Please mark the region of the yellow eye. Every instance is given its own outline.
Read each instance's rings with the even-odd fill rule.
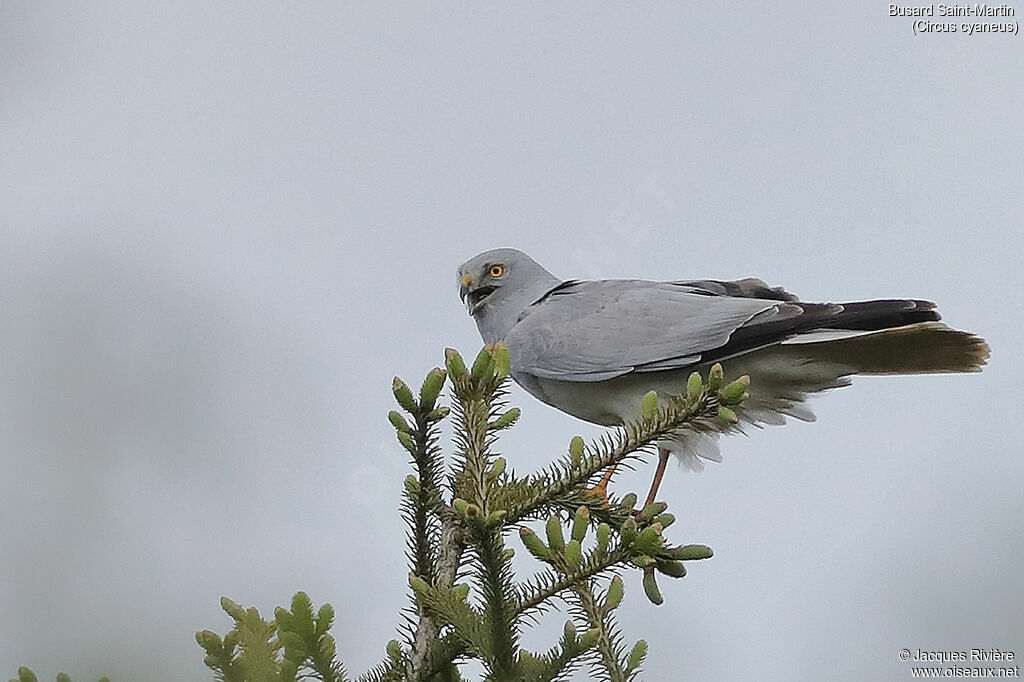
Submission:
[[[495,264],[490,267],[489,271],[489,275],[494,278],[501,277],[504,273],[504,266],[500,264]]]

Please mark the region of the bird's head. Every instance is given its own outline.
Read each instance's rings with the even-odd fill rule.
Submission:
[[[499,338],[510,329],[524,309],[560,282],[524,252],[510,248],[500,248],[481,253],[467,261],[458,269],[457,275],[460,297],[466,305],[468,311],[477,321],[482,333],[487,329],[487,335]]]
[[[500,300],[505,292],[522,289],[536,278],[538,269],[542,270],[539,265],[528,256],[520,251],[508,247],[484,252],[472,258],[459,267],[457,275],[460,289],[460,297],[466,305],[470,315],[475,315],[495,300]]]

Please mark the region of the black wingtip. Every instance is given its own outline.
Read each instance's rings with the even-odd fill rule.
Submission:
[[[868,301],[845,303],[841,304],[842,310],[825,328],[859,331],[874,331],[918,323],[939,321],[941,317],[935,309],[936,304],[930,301],[909,299],[884,299]]]

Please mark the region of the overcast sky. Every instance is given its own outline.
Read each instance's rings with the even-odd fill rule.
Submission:
[[[107,674],[116,682],[212,679],[192,633],[230,628],[217,602],[222,594],[269,614],[299,589],[336,606],[338,649],[350,671],[360,673],[380,660],[406,598],[403,531],[396,509],[407,465],[386,418],[393,374],[418,383],[450,345],[472,355],[481,343],[457,297],[455,269],[478,251],[498,246],[521,247],[559,277],[726,278],[757,276],[814,301],[906,296],[936,300],[947,322],[987,337],[994,355],[982,375],[867,379],[814,401],[819,422],[769,429],[723,443],[725,462],[697,475],[670,469],[661,490],[679,520],[668,534],[674,541],[708,543],[717,555],[664,587],[665,606],[652,607],[631,574],[621,618],[628,638],[650,641],[647,680],[911,679],[898,650],[998,648],[1024,656],[1024,464],[1020,444],[1022,198],[1024,194],[1022,42],[1015,35],[914,34],[911,18],[891,18],[884,2],[635,4],[212,3],[56,2],[0,1],[0,668],[0,677],[28,664],[45,680],[64,670],[78,682]],[[561,453],[572,435],[601,432],[513,390],[524,418],[500,445],[518,471],[534,470]],[[560,626],[559,618],[526,637],[528,646],[546,649]],[[619,480],[619,491],[646,488],[650,468]]]

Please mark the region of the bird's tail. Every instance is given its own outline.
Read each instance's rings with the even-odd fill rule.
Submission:
[[[792,356],[797,362],[822,362],[849,368],[849,373],[874,375],[977,372],[985,365],[990,353],[989,347],[983,339],[971,333],[953,329],[938,321],[924,321],[900,326],[863,331],[834,329],[817,331],[799,335],[780,344],[776,352]]]
[[[797,334],[787,340],[722,360],[730,375],[750,374],[751,382],[748,398],[734,409],[740,421],[737,426],[724,429],[718,424],[687,431],[661,445],[676,453],[685,467],[695,470],[703,469],[703,460],[722,461],[717,446],[718,431],[741,430],[748,425],[758,426],[784,423],[787,417],[813,422],[814,416],[806,401],[811,395],[848,385],[853,374],[884,375],[977,372],[986,364],[991,351],[985,340],[971,333],[950,328],[940,321],[933,304],[925,301],[889,300],[845,304],[830,318],[822,318],[820,326]]]

